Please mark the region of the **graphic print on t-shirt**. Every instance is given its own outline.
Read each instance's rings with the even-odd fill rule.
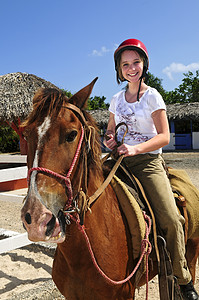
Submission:
[[[145,136],[136,129],[138,129],[137,122],[135,114],[133,110],[134,109],[127,106],[123,104],[125,103],[119,103],[116,109],[117,114],[119,118],[119,122],[123,122],[127,124],[128,126],[128,134],[125,139],[125,142],[128,143],[128,142],[133,140],[137,142],[145,142],[150,139],[148,138],[150,137]],[[123,126],[122,125],[119,129],[119,135],[118,135],[120,139],[122,138],[125,132],[126,128]]]

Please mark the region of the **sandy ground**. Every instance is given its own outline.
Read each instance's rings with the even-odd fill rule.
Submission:
[[[11,251],[0,255],[0,299],[4,300],[5,299],[15,300],[20,299],[63,299],[61,295],[58,292],[51,279],[51,268],[52,266],[54,249],[50,248],[45,249],[41,246],[29,246]],[[175,168],[185,169],[191,178],[194,184],[199,188],[199,152],[185,152],[181,153],[164,153],[164,157],[168,165]],[[21,204],[0,200],[0,228],[15,231],[22,233],[24,232],[20,219],[20,214]],[[154,300],[159,299],[158,282],[157,275],[149,284],[149,300]],[[136,300],[141,300],[145,299],[146,293],[146,286],[144,286],[136,292]],[[197,264],[197,277],[195,286],[199,294],[199,267]]]

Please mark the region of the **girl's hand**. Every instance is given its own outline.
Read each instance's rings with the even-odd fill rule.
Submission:
[[[104,145],[110,149],[113,150],[117,144],[116,142],[113,134],[109,134],[108,136],[107,134],[104,140]]]
[[[139,152],[138,145],[134,146],[132,146],[125,144],[123,144],[117,148],[117,150],[119,154],[120,155],[124,155],[125,157],[128,156],[133,156],[139,154]]]

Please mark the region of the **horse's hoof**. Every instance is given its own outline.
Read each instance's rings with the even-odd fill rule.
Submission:
[[[183,294],[184,300],[199,300],[199,296],[194,287],[192,281],[191,281],[186,285],[180,285],[180,289],[182,294]]]

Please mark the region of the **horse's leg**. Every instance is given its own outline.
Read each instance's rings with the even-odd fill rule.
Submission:
[[[197,239],[190,239],[187,241],[186,252],[186,257],[189,269],[192,276],[192,279],[194,283],[195,281],[195,277],[196,267],[197,259],[199,255],[199,238],[195,238]]]

